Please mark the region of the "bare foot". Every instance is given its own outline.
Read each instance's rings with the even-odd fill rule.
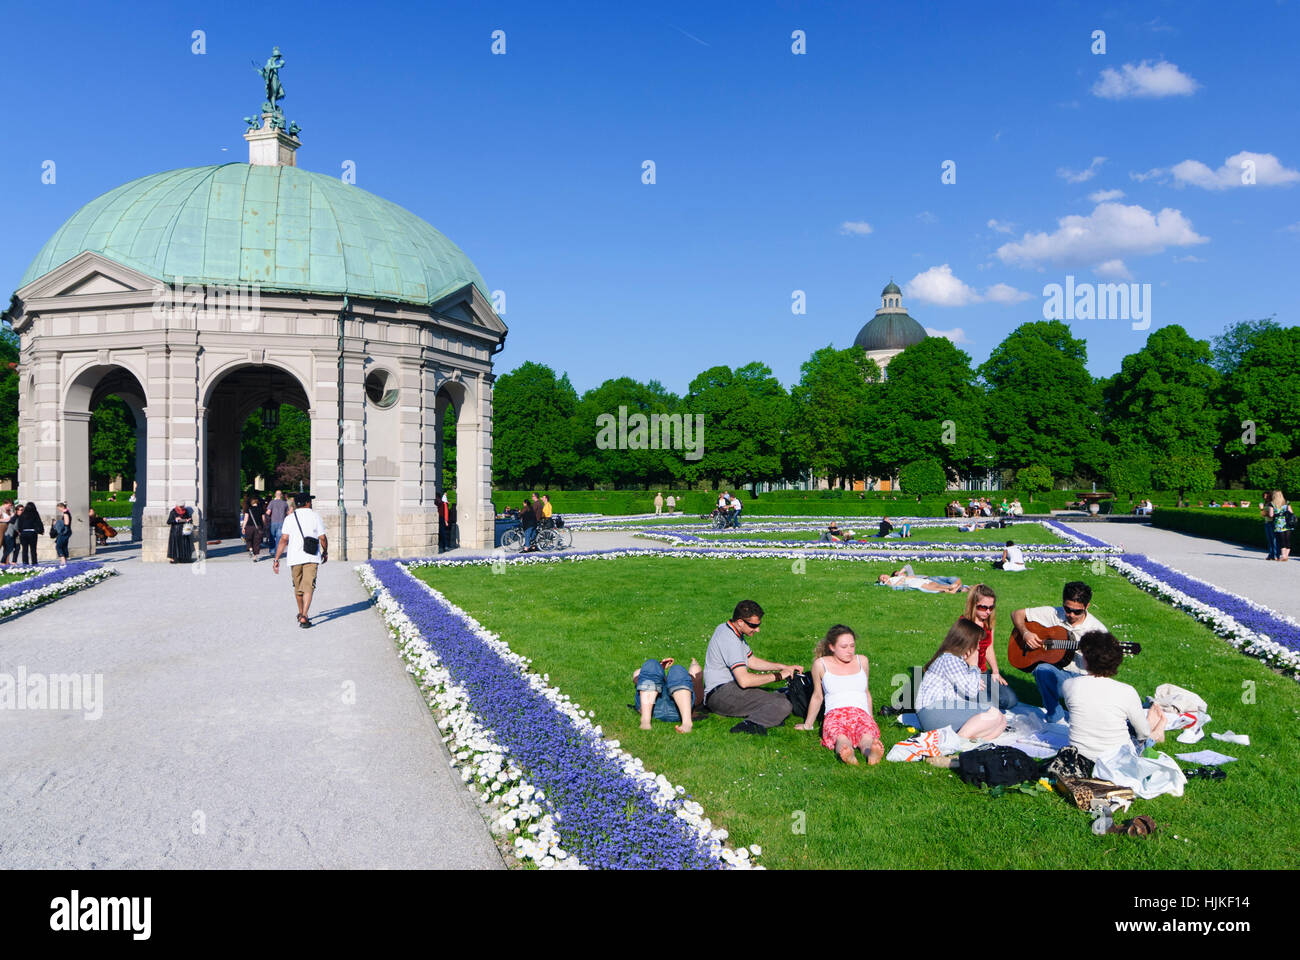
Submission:
[[[839,759],[846,764],[851,765],[859,765],[852,746],[847,745],[840,748],[837,752]]]
[[[692,723],[688,721],[677,725],[673,728],[680,734],[689,734],[693,728]]]
[[[881,762],[885,752],[882,743],[878,740],[874,740],[871,745],[867,754],[867,761],[869,765],[875,765]]]
[[[652,728],[651,722],[647,720],[641,720],[639,727],[642,730],[651,730]]]

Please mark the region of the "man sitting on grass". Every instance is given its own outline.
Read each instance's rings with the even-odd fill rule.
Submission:
[[[729,732],[765,735],[768,728],[782,725],[791,712],[790,700],[782,694],[757,688],[777,679],[789,679],[795,672],[804,672],[801,666],[766,661],[753,654],[747,639],[760,630],[763,610],[756,601],[742,600],[735,606],[732,618],[716,628],[708,644],[703,674],[706,707],[712,712],[724,716],[744,718]]]
[[[895,590],[916,590],[934,593],[952,593],[965,592],[970,587],[963,587],[959,577],[932,577],[915,574],[910,563],[888,575],[882,573],[878,579],[878,584],[888,586]]]
[[[678,733],[689,733],[693,725],[693,708],[695,703],[703,703],[703,672],[698,662],[692,658],[689,670],[676,664],[672,657],[661,660],[648,660],[632,675],[637,690],[635,703],[641,718],[640,729],[650,731],[653,719],[674,723]]]

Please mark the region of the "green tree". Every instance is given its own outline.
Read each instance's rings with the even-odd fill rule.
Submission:
[[[1265,334],[1282,328],[1272,317],[1263,319],[1240,321],[1229,325],[1220,336],[1213,338],[1213,365],[1220,374],[1225,377],[1231,376],[1237,369],[1245,355],[1256,345]]]
[[[1180,506],[1184,505],[1188,494],[1201,493],[1214,487],[1218,464],[1213,458],[1196,454],[1180,453],[1162,459],[1153,465],[1153,479],[1156,485],[1162,489],[1177,491]]]
[[[1279,477],[1285,463],[1281,457],[1266,457],[1252,462],[1248,467],[1246,473],[1248,485],[1265,492],[1278,488]]]
[[[1100,441],[1101,390],[1086,369],[1086,342],[1073,337],[1068,326],[1060,321],[1038,321],[1021,325],[996,347],[979,371],[989,388],[986,400],[988,430],[996,451],[996,465],[1014,470],[1032,464],[1042,465],[1053,474],[1065,476],[1093,469],[1104,460],[1104,448]]]
[[[899,481],[901,492],[923,496],[941,493],[947,488],[947,478],[945,469],[937,459],[921,459],[906,464],[899,470]]]
[[[1172,325],[1153,330],[1142,349],[1123,358],[1120,372],[1105,385],[1104,394],[1107,421],[1105,436],[1114,447],[1144,452],[1153,464],[1175,457],[1192,458],[1186,462],[1212,461],[1215,472],[1219,466],[1213,455],[1221,433],[1221,415],[1217,402],[1222,378],[1213,366],[1209,343],[1191,338],[1181,326]]]
[[[1135,448],[1127,448],[1116,451],[1115,457],[1103,468],[1103,478],[1106,486],[1118,496],[1127,496],[1130,504],[1137,494],[1145,493],[1152,489],[1152,460],[1145,451]]]
[[[875,451],[864,444],[864,431],[873,401],[879,398],[880,374],[878,366],[857,346],[840,351],[829,345],[814,352],[801,366],[801,379],[791,392],[791,427],[788,437],[787,469],[794,462],[817,477],[845,478],[870,472]],[[891,449],[876,460],[893,458]]]
[[[1034,493],[1040,493],[1050,491],[1053,485],[1052,473],[1043,465],[1031,465],[1022,468],[1016,472],[1015,481],[1017,489],[1023,491],[1028,495],[1028,499],[1032,502]]]
[[[550,367],[530,361],[497,379],[494,387],[493,462],[494,482],[501,488],[539,486],[569,474],[574,464],[572,426],[571,422],[577,406],[577,395],[566,375],[558,378]]]
[[[976,376],[971,367],[971,358],[944,337],[931,337],[904,350],[890,362],[883,388],[883,401],[872,405],[862,435],[867,446],[874,447],[876,454],[867,458],[884,474],[890,474],[904,462],[929,459],[940,463],[950,474],[981,472],[992,449],[986,432],[982,391],[975,384]]]
[[[95,489],[103,489],[116,476],[121,475],[128,488],[134,479],[136,426],[133,414],[120,398],[110,395],[103,400],[92,413],[90,424],[90,480]]]
[[[626,487],[668,483],[681,473],[680,459],[684,451],[671,449],[671,444],[684,442],[683,431],[669,429],[665,437],[661,421],[652,418],[673,415],[680,401],[656,382],[642,384],[629,377],[608,380],[584,394],[577,405],[571,428],[575,461],[573,472],[567,479],[590,486]],[[620,421],[623,425],[623,438],[618,435]],[[619,444],[622,438],[628,441],[624,447]]]
[[[19,378],[16,371],[18,359],[18,339],[6,321],[0,324],[0,477],[13,478],[16,484],[18,462],[18,410]]]
[[[1243,463],[1246,469],[1256,460],[1275,458],[1287,459],[1300,455],[1300,327],[1265,328],[1255,335],[1226,379],[1223,391],[1223,404],[1228,413],[1224,427],[1225,451]]]
[[[1282,490],[1287,500],[1300,500],[1300,457],[1293,457],[1284,462],[1278,472],[1276,487]]]
[[[683,416],[704,415],[703,453],[698,460],[684,460],[683,470],[690,482],[705,478],[715,486],[725,479],[737,484],[779,478],[783,472],[782,449],[784,428],[788,420],[786,393],[767,366],[760,363],[752,363],[733,371],[725,366],[717,366],[703,372],[692,381],[682,403]]]

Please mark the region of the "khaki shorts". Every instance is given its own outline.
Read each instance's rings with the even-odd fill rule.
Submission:
[[[309,590],[314,591],[316,583],[318,563],[304,563],[297,565],[291,566],[291,579],[295,595],[302,595]]]

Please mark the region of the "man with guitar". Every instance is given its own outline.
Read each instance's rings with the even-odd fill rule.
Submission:
[[[1015,663],[1018,646],[1028,653],[1044,650],[1044,638],[1027,625],[1033,622],[1047,628],[1063,627],[1075,645],[1085,634],[1095,631],[1110,632],[1089,610],[1092,597],[1092,590],[1085,582],[1071,581],[1064,584],[1062,606],[1026,608],[1014,611],[1012,617],[1015,628],[1008,657]],[[1049,724],[1065,717],[1060,695],[1061,684],[1072,676],[1087,673],[1087,666],[1081,654],[1077,654],[1065,662],[1064,669],[1047,662],[1039,662],[1032,667],[1032,672],[1040,693]]]

